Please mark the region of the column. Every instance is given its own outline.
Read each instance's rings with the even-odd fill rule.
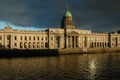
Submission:
[[[64,40],[64,36],[61,36],[61,48],[64,48],[64,43],[65,45]]]
[[[73,40],[71,35],[71,48],[73,48]]]
[[[60,48],[62,48],[62,36],[60,36]]]
[[[12,49],[13,48],[13,36],[12,35],[10,36],[10,48]],[[17,43],[18,44],[18,43]],[[17,45],[18,46],[18,45]]]
[[[74,36],[74,48],[76,48],[76,36]]]
[[[51,37],[49,32],[48,34],[48,48],[51,49],[51,42],[50,44],[51,41]]]

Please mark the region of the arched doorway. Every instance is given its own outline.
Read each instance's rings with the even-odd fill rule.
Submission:
[[[28,43],[28,48],[31,48],[31,42]]]
[[[20,43],[20,49],[24,48],[23,47],[23,43],[21,41]]]
[[[33,42],[33,48],[37,48],[35,46],[35,42]]]
[[[27,42],[24,43],[24,48],[27,49]]]
[[[37,48],[40,48],[40,44],[41,43],[37,42]]]
[[[44,47],[44,43],[42,41],[41,46],[42,50]]]

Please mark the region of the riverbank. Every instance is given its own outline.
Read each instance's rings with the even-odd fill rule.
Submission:
[[[114,52],[120,52],[120,48],[75,48],[73,49],[58,49],[59,54],[70,54],[79,53],[77,54],[86,53],[101,53]]]
[[[0,58],[4,58],[7,57],[5,58],[9,57],[7,58],[12,57],[31,57],[44,56],[58,56],[58,50],[56,49],[50,49],[52,50],[47,49],[35,50],[16,50],[18,49],[14,50],[10,50],[6,49],[8,50],[0,50]]]
[[[33,50],[16,50],[18,49],[12,50],[0,50],[0,58],[9,57],[29,57],[44,56],[57,56],[67,54],[82,54],[87,53],[85,54],[94,53],[105,53],[110,52],[108,53],[113,52],[120,52],[120,48],[83,48],[85,49],[81,48],[75,48],[71,49],[72,48],[68,49],[47,49]]]

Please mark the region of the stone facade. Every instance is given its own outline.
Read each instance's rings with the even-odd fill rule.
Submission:
[[[0,32],[0,49],[55,49],[72,48],[97,48],[112,47],[110,48],[120,47],[120,34],[116,32],[112,33],[94,33],[90,30],[85,30],[75,29],[74,21],[73,21],[71,13],[68,11],[68,7],[65,13],[61,22],[61,28],[50,28],[46,30],[31,31],[27,30],[16,30],[12,29],[9,25],[4,28],[6,29],[1,29]]]

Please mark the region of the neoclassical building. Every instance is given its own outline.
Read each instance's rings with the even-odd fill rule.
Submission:
[[[61,21],[61,27],[59,28],[51,28],[44,30],[33,31],[27,30],[16,30],[12,29],[8,24],[5,28],[6,29],[1,29],[0,32],[0,49],[55,49],[72,48],[100,48],[109,47],[111,48],[120,47],[120,36],[119,32],[103,33],[95,33],[90,30],[84,30],[76,29],[74,23],[72,15],[68,9],[69,8],[67,8],[65,13],[64,13],[63,17]]]

